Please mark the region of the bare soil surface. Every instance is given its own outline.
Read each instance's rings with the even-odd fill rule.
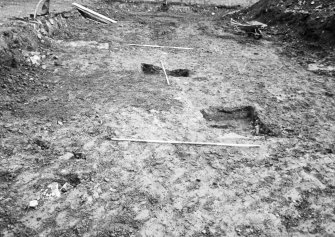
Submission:
[[[35,9],[37,4],[38,4],[39,0],[0,0],[0,24],[9,20],[7,19],[16,18],[20,18],[27,17],[31,14],[34,14]],[[59,12],[71,10],[72,8],[72,3],[75,2],[81,4],[94,3],[98,1],[96,0],[78,0],[74,1],[70,0],[52,0],[50,6],[50,12],[51,14]]]
[[[332,77],[316,75],[281,54],[281,48],[266,40],[255,41],[245,36],[230,34],[216,16],[227,12],[223,9],[172,6],[166,11],[161,5],[108,2],[91,8],[119,21],[117,24],[104,25],[84,18],[75,12],[54,16],[52,27],[41,19],[49,37],[29,36],[30,22],[8,22],[4,32],[12,32],[13,36],[3,35],[7,41],[21,31],[16,47],[10,46],[10,55],[22,55],[9,64],[1,66],[0,111],[0,232],[2,236],[244,236],[335,236],[335,181],[334,144],[335,140],[334,81]],[[259,144],[261,148],[248,148],[114,142],[114,137],[205,142]],[[161,66],[160,61],[170,70],[190,69],[190,77],[169,77],[171,85],[167,85],[163,74],[144,75],[141,68],[142,63]],[[194,48],[189,50],[127,46],[133,43],[177,46]],[[33,66],[23,61],[36,56],[41,59],[39,66]]]

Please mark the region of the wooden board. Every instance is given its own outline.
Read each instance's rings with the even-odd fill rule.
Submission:
[[[94,11],[79,4],[75,3],[71,4],[77,8],[77,9],[81,11],[87,15],[92,17],[93,19],[97,19],[105,23],[116,23],[118,22],[105,16]]]
[[[240,144],[228,143],[224,143],[204,142],[189,142],[177,141],[173,141],[153,140],[146,140],[138,139],[120,138],[109,138],[109,140],[114,141],[125,141],[132,142],[147,143],[151,143],[170,144],[177,144],[192,145],[211,146],[221,146],[236,147],[255,148],[259,148],[260,146],[261,145],[249,144]]]

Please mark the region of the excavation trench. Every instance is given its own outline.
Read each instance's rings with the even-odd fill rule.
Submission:
[[[257,111],[254,107],[250,106],[241,106],[239,107],[209,107],[211,108],[201,110],[202,115],[208,122],[210,127],[217,128],[225,129],[232,128],[236,130],[245,130],[250,132],[255,135],[275,135],[261,120],[258,115]]]

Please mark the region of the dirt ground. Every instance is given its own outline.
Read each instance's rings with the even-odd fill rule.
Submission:
[[[37,37],[29,43],[17,46],[26,59],[38,56],[41,60],[36,67],[20,61],[11,66],[2,66],[0,72],[0,236],[188,236],[196,237],[243,236],[335,236],[335,168],[334,157],[335,127],[334,78],[313,74],[292,60],[283,56],[281,47],[266,39],[256,41],[245,36],[230,33],[223,22],[216,21],[229,10],[210,7],[171,6],[167,11],[156,4],[107,2],[90,7],[117,20],[117,24],[104,25],[84,18],[74,11],[54,17],[52,26],[48,25],[48,37]],[[259,144],[259,148],[135,143],[112,141],[116,138],[125,138],[251,144]],[[161,60],[169,71],[175,69],[190,69],[190,77],[169,77],[171,85],[167,85],[163,73],[150,75],[142,73],[141,64],[147,63],[159,66]],[[194,48],[190,50],[136,47],[126,44],[146,44],[165,45]],[[6,22],[5,27],[20,29],[24,32],[33,28],[30,23],[22,21]]]
[[[9,18],[22,17],[26,17],[34,13],[34,11],[39,0],[0,0],[0,23],[8,21]],[[78,0],[74,1],[68,0],[52,0],[51,3],[50,8],[50,12],[52,13],[71,10],[72,9],[71,4],[74,2],[81,4],[94,3],[98,1],[96,0]]]

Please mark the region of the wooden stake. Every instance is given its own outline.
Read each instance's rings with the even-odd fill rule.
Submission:
[[[165,69],[164,65],[162,61],[160,61],[161,63],[162,68],[166,78],[167,84],[170,85],[170,83]]]
[[[255,148],[260,147],[260,145],[248,144],[239,144],[221,143],[202,142],[189,142],[175,141],[171,141],[153,140],[148,140],[136,139],[118,138],[109,138],[109,140],[116,141],[127,141],[131,142],[150,143],[171,144],[176,144],[193,145],[212,146],[219,146],[238,147],[242,147]]]
[[[131,46],[146,47],[161,48],[165,48],[178,49],[191,50],[195,48],[180,47],[166,46],[152,45],[148,45],[132,44],[128,44],[126,45]]]
[[[109,22],[113,23],[117,23],[117,21],[111,19],[103,15],[96,12],[81,5],[76,3],[72,3],[72,5],[73,5],[78,9],[86,13],[98,18],[102,19],[103,21],[107,21],[107,23]]]

